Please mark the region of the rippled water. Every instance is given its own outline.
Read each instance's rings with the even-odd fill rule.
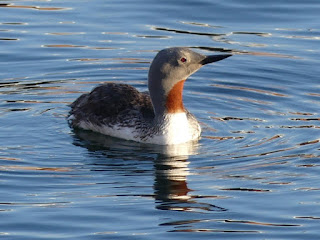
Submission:
[[[319,239],[320,207],[319,186],[320,114],[319,51],[320,29],[319,22],[320,2],[315,0],[299,1],[236,1],[108,1],[23,1],[13,0],[0,3],[0,203],[0,237],[7,239],[251,239]],[[186,106],[201,122],[203,133],[199,144],[170,147],[151,146],[111,138],[90,132],[70,130],[66,120],[70,103],[99,83],[111,81],[131,84],[145,91],[148,66],[158,50],[172,46],[187,46],[204,53],[222,52],[233,53],[233,57],[201,69],[186,82],[184,97]]]

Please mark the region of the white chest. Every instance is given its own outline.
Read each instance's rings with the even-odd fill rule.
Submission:
[[[161,130],[158,134],[147,142],[166,145],[173,144],[179,144],[198,139],[200,137],[201,129],[198,124],[191,124],[187,117],[186,113],[172,113],[167,115],[162,126]]]

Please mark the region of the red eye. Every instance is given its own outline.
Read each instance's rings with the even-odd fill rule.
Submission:
[[[184,63],[185,61],[186,63],[187,59],[183,57],[179,60]]]

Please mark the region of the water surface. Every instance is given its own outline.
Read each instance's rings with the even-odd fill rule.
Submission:
[[[320,28],[318,18],[320,7],[319,1],[222,1],[106,1],[15,1],[0,2],[0,196],[0,236],[6,239],[208,239],[319,239],[320,202],[319,193],[320,108],[319,59]],[[70,130],[66,120],[70,103],[83,93],[104,82],[128,83],[143,91],[147,89],[147,73],[149,65],[156,53],[164,47],[185,46],[206,54],[233,53],[232,57],[201,69],[186,82],[184,95],[185,105],[201,122],[203,133],[199,143],[172,147],[151,146],[112,138],[90,132]]]

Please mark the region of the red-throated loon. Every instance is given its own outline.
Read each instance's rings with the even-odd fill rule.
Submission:
[[[81,95],[76,101],[71,104],[70,119],[71,126],[94,131],[107,135],[120,138],[139,142],[163,145],[179,144],[200,139],[201,128],[196,118],[184,107],[182,96],[184,83],[188,77],[202,67],[203,65],[221,60],[231,56],[230,54],[204,56],[187,48],[182,47],[166,48],[160,51],[153,60],[149,70],[148,79],[148,83],[149,93],[140,92],[132,86],[125,84],[108,83],[100,85],[95,88],[89,93]]]

